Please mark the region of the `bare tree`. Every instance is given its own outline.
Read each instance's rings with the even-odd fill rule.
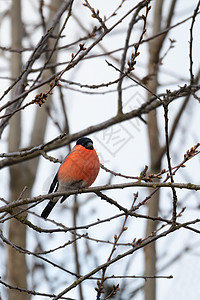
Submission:
[[[149,144],[151,164],[151,172],[156,174],[160,172],[161,168],[163,154],[166,152],[163,150],[159,140],[160,135],[160,131],[158,125],[157,111],[151,111],[148,115],[148,128]],[[161,56],[160,54],[166,37],[168,32],[166,30],[166,33],[153,40],[149,44],[149,59],[148,68],[147,85],[150,91],[148,94],[148,99],[151,99],[152,93],[157,94],[158,90],[158,84],[159,66],[161,62]],[[155,243],[151,243],[150,245],[145,248],[145,275],[150,275],[156,276],[156,250]],[[155,35],[159,33],[162,29],[163,11],[164,1],[156,1],[154,11],[152,34]],[[159,208],[159,201],[160,195],[159,191],[154,195],[152,197],[152,201],[148,203],[148,215],[156,217],[158,216]],[[156,299],[156,280],[147,280],[145,287],[145,299],[151,300],[152,299]],[[165,29],[169,28],[171,24],[172,17],[174,13],[175,5],[177,1],[176,0],[171,2],[171,6],[169,10],[168,15],[165,13],[166,22]],[[147,220],[146,234],[148,237],[151,233],[156,231],[157,226],[157,222],[151,220]]]
[[[1,274],[2,295],[7,294],[9,299],[29,299],[35,296],[56,299],[132,299],[142,291],[148,300],[158,299],[159,281],[173,278],[172,274],[165,274],[166,269],[192,250],[192,242],[188,241],[186,245],[170,256],[164,248],[157,250],[157,244],[161,245],[162,241],[172,241],[171,236],[179,236],[180,229],[198,235],[199,215],[189,216],[188,212],[192,208],[199,212],[199,203],[193,192],[200,190],[195,171],[190,165],[199,154],[198,132],[193,124],[198,118],[197,110],[199,103],[199,62],[196,56],[196,26],[199,20],[200,1],[194,3],[178,17],[179,1],[120,1],[111,5],[88,1],[76,2],[72,0],[31,1],[13,0],[9,9],[5,6],[1,19],[2,27],[9,17],[12,25],[10,46],[1,46],[1,60],[5,63],[6,56],[10,58],[10,74],[2,72],[1,81],[9,83],[0,97],[0,131],[3,144],[5,140],[9,150],[0,154],[0,169],[9,168],[10,173],[9,198],[2,191],[0,208],[2,229],[0,233],[1,245],[6,245],[6,271]],[[51,165],[59,163],[79,137],[92,135],[101,161],[100,184],[91,188],[60,193],[46,194],[50,183]],[[182,40],[189,39],[189,47],[184,51],[187,68],[185,74],[178,74],[178,70],[170,70],[170,54],[178,61],[176,48],[179,43],[175,36],[187,25],[187,36],[183,34]],[[46,200],[59,195],[71,196],[62,205],[63,209],[58,205],[45,223],[39,215]],[[183,141],[182,117],[190,121]],[[28,6],[28,18],[21,13]],[[25,136],[27,127],[31,137]],[[193,109],[193,120],[188,117]],[[141,254],[144,250],[144,268]],[[137,144],[141,145],[137,155]],[[45,181],[45,192],[41,191]],[[141,134],[135,137],[136,130]],[[190,196],[193,207],[188,201]],[[117,166],[110,161],[117,162]],[[123,167],[127,163],[127,170]]]
[[[17,198],[22,196],[23,188],[28,187],[27,197],[31,195],[31,191],[34,183],[39,161],[39,156],[31,161],[26,162],[22,164],[22,168],[16,165],[10,167],[10,190],[11,192],[10,197],[11,201],[15,201]],[[26,262],[26,255],[15,250],[13,247],[8,247],[7,267],[8,277],[8,281],[11,286],[19,286],[27,290],[27,282],[28,268]],[[48,116],[46,105],[40,107],[38,106],[35,117],[30,143],[30,147],[34,147],[34,145],[43,143]],[[21,6],[21,0],[16,1],[12,1],[11,13],[12,29],[12,49],[21,49],[22,47],[21,41],[23,37],[22,34]],[[22,136],[21,111],[12,118],[10,123],[9,144],[9,152],[17,151],[20,147]],[[9,240],[14,244],[16,244],[23,248],[26,248],[26,226],[16,220],[17,219],[11,218],[9,226]],[[17,78],[22,71],[21,53],[17,53],[13,52],[11,55],[11,78]],[[22,293],[15,289],[9,289],[9,299],[30,299],[30,295],[26,293]],[[61,5],[63,1],[57,1],[51,0],[51,7],[49,17],[47,24],[51,22],[55,13]],[[46,59],[49,63],[56,64],[56,53],[46,53]],[[42,80],[45,80],[52,75],[52,70],[48,69],[43,71]],[[47,41],[46,46],[53,49],[55,45],[55,41],[51,39],[51,41]],[[53,33],[57,35],[59,31],[57,25]],[[12,99],[16,95],[13,88],[12,93]],[[13,212],[14,214],[18,212],[18,207]],[[47,89],[47,86],[43,85],[43,89]]]
[[[10,285],[15,286],[20,286],[25,289],[27,289],[27,269],[26,258],[24,254],[18,252],[13,248],[8,246],[7,267],[8,281]],[[21,42],[22,40],[22,31],[21,8],[21,0],[12,1],[11,14],[12,38],[12,48],[20,49],[22,46]],[[24,186],[25,175],[24,171],[24,167],[18,168],[20,166],[16,165],[10,167],[10,201],[15,201],[20,195],[22,191]],[[15,115],[12,119],[10,123],[9,134],[9,152],[13,152],[20,148],[21,136],[21,113]],[[13,243],[25,248],[26,244],[26,228],[24,225],[13,218],[10,220],[9,229],[9,240]],[[14,53],[14,51],[11,55],[11,77],[16,78],[18,77],[22,70],[21,53]],[[8,299],[30,299],[29,295],[25,293],[22,294],[18,291],[14,289],[8,290]],[[16,96],[13,88],[11,95],[12,97]],[[14,213],[20,210],[17,207]]]

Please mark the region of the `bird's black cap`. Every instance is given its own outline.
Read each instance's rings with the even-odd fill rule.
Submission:
[[[93,142],[90,138],[84,137],[80,138],[77,140],[76,146],[77,145],[81,145],[87,149],[92,150],[93,148]]]

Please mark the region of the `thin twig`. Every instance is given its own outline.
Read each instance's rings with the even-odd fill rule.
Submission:
[[[192,19],[190,30],[190,34],[189,49],[189,59],[190,65],[189,69],[190,73],[190,84],[192,85],[194,81],[193,66],[193,53],[192,55],[193,49],[193,29],[198,12],[199,14],[200,1],[198,1],[198,3],[195,9],[193,14]]]
[[[165,103],[165,100],[163,103],[164,112],[165,126],[165,131],[166,149],[166,153],[168,166],[171,183],[174,183],[173,172],[172,173],[171,160],[169,146],[168,128],[168,104]],[[176,191],[174,187],[171,187],[173,196],[173,210],[172,215],[173,225],[177,224],[176,223],[177,213],[176,214],[177,202],[178,200]]]

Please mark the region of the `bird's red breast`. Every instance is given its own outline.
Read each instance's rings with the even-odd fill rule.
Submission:
[[[72,151],[66,158],[64,162],[60,167],[60,168],[58,172],[58,178],[59,182],[63,182],[61,183],[67,185],[74,182],[83,181],[85,187],[89,187],[95,180],[98,174],[100,168],[100,164],[98,156],[95,150],[96,149],[87,149],[81,145],[76,145]]]

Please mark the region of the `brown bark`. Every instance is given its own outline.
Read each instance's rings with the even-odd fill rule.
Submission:
[[[155,110],[148,114],[148,133],[149,139],[151,168],[150,173],[158,173],[161,168],[162,159],[163,155],[162,148],[159,142],[159,132],[157,115],[157,111]],[[150,75],[148,85],[149,90],[155,94],[157,93],[158,83],[159,66],[160,52],[167,34],[165,34],[149,42],[149,55],[148,74]],[[145,276],[156,276],[156,244],[151,242],[145,249]],[[161,29],[162,18],[163,0],[157,0],[155,4],[154,14],[153,21],[153,35],[158,33]],[[154,279],[152,280],[147,280],[145,284],[145,300],[156,300],[156,280]],[[159,191],[156,192],[148,203],[148,215],[154,217],[158,216],[159,204]],[[177,1],[173,0],[170,7],[165,26],[167,28],[170,26],[175,7]],[[146,227],[146,236],[148,236],[155,231],[157,226],[157,222],[155,221],[148,220]],[[148,93],[148,99],[152,96]]]
[[[25,196],[30,196],[32,187],[33,186],[38,166],[39,158],[35,158],[35,159],[21,164],[20,167],[18,165],[10,167],[10,201],[15,201],[19,196],[25,186],[28,186],[28,195]],[[26,262],[25,255],[16,251],[13,247],[8,247],[7,266],[7,273],[8,281],[11,286],[15,286],[26,289],[27,287],[27,276],[28,270]],[[18,49],[22,47],[21,42],[22,38],[21,17],[21,0],[13,0],[11,12],[12,28],[12,47]],[[43,143],[47,122],[48,116],[45,105],[41,107],[38,106],[31,138],[31,146]],[[14,244],[26,248],[26,226],[22,224],[13,218],[10,220],[9,229],[9,240]],[[21,116],[18,112],[11,120],[10,124],[9,141],[9,150],[10,152],[18,150],[20,148],[21,136]],[[17,78],[21,71],[21,55],[17,53],[12,53],[11,64],[11,77]],[[18,291],[14,289],[8,289],[8,296],[9,300],[26,300],[30,299],[30,295]],[[52,0],[51,5],[55,10],[51,10],[49,16],[49,21],[51,20],[55,12],[59,7],[63,1],[58,1]],[[52,73],[51,69],[43,72],[42,80],[49,77]],[[51,39],[48,44],[49,49],[54,47],[55,40]],[[50,63],[56,62],[57,57],[53,55],[50,60]],[[58,33],[58,28],[54,31],[55,35]],[[43,86],[42,91],[47,87]],[[11,95],[14,96],[14,91]],[[13,211],[14,214],[17,211]],[[49,96],[48,103],[50,100]]]
[[[13,286],[18,286],[22,288],[27,288],[27,282],[26,280],[28,272],[26,262],[25,255],[16,251],[13,247],[8,247],[7,262],[7,275],[9,284]],[[12,41],[12,47],[17,49],[21,48],[22,33],[21,10],[21,0],[12,0],[11,15]],[[24,187],[24,172],[23,165],[19,166],[14,166],[10,167],[10,201],[14,201],[18,198]],[[19,148],[21,139],[21,117],[20,113],[15,115],[12,119],[10,123],[9,140],[9,151],[14,151]],[[25,226],[18,222],[14,219],[11,219],[9,226],[9,238],[12,243],[20,246],[25,248],[26,244],[26,230]],[[12,53],[11,58],[11,77],[17,78],[21,71],[22,62],[21,59],[21,54],[16,53]],[[18,291],[8,289],[8,300],[26,300],[31,299],[29,295]],[[12,91],[12,96],[14,96],[14,91]]]
[[[148,131],[149,141],[151,168],[150,173],[159,173],[161,166],[161,159],[159,154],[161,149],[159,141],[159,130],[158,125],[157,114],[156,110],[148,113]],[[150,42],[149,47],[149,56],[148,73],[151,79],[148,83],[148,87],[153,93],[157,93],[158,79],[158,67],[160,48],[160,43],[159,38]],[[145,276],[156,276],[156,246],[155,242],[145,247]],[[162,9],[163,1],[158,0],[156,3],[154,14],[153,34],[159,32],[161,23]],[[150,279],[145,282],[145,300],[156,300],[156,279]],[[159,192],[156,192],[148,203],[148,215],[153,216],[157,216],[159,207]],[[146,227],[146,236],[148,236],[155,231],[157,226],[157,222],[149,220],[148,219]],[[150,98],[152,94],[148,93],[148,98]]]

